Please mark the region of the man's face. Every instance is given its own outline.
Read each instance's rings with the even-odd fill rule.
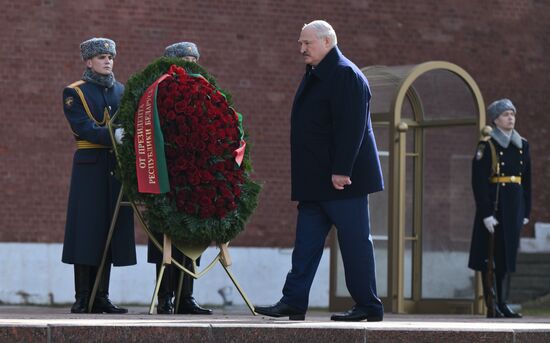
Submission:
[[[86,60],[86,64],[88,68],[92,69],[96,73],[102,75],[107,75],[111,74],[114,62],[112,55],[108,54],[102,54],[93,57],[93,58]]]
[[[197,62],[197,58],[193,56],[185,56],[181,58],[182,60],[190,62],[195,62],[195,63]]]
[[[506,131],[510,131],[515,128],[515,123],[516,117],[514,111],[510,110],[509,110],[502,112],[494,121],[495,125],[500,129]]]
[[[300,37],[298,41],[300,45],[300,52],[304,58],[305,63],[316,67],[331,49],[330,42],[329,38],[327,37],[321,39],[317,38],[316,32],[312,28],[306,27],[301,33]]]

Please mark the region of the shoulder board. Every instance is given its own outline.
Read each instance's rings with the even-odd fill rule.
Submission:
[[[85,81],[81,80],[79,80],[67,86],[69,88],[74,88],[79,86],[85,83]]]

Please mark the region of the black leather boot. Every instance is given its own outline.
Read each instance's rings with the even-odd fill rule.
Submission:
[[[498,303],[497,307],[503,315],[504,317],[509,318],[522,318],[521,314],[514,311],[508,306],[507,301],[508,296],[509,292],[510,279],[507,274],[497,275],[496,279],[497,285]]]
[[[487,309],[487,318],[500,318],[504,317],[504,316],[497,305],[498,303],[498,296],[495,290],[494,284],[492,285],[488,284],[487,280],[487,276],[486,272],[482,272],[482,277],[483,293],[485,302]],[[491,295],[493,299],[491,306],[489,303],[489,295]]]
[[[128,309],[117,307],[116,305],[112,304],[108,296],[109,285],[110,279],[110,273],[111,265],[107,264],[104,269],[100,280],[98,290],[94,302],[92,309],[92,313],[99,313],[120,314],[128,313]]]
[[[173,273],[173,269],[172,265],[168,265],[165,269],[159,288],[157,297],[158,301],[157,308],[157,314],[173,314],[174,310],[174,306],[173,299],[174,294],[172,284]],[[157,262],[156,266],[157,276],[158,277],[162,264]]]
[[[197,303],[193,296],[193,290],[194,278],[187,274],[183,272],[183,282],[181,294],[178,300],[179,303],[177,313],[180,314],[187,314],[208,315],[212,315],[212,310],[203,308]],[[185,258],[185,267],[190,270],[193,270],[192,260],[186,257]]]
[[[91,269],[94,267],[83,265],[74,264],[74,268],[75,290],[75,297],[76,301],[71,308],[71,313],[87,313],[88,307],[88,302],[90,294],[90,281]]]

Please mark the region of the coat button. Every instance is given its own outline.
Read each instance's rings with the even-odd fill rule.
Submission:
[[[520,152],[518,153],[523,154],[523,151],[521,150],[518,151]]]
[[[501,165],[504,166],[506,164],[503,162],[501,162]]]
[[[501,157],[503,154],[503,152],[501,150],[500,153]]]
[[[520,164],[523,164],[523,161],[520,161]]]
[[[111,171],[110,174],[112,177],[114,175],[113,171]]]
[[[501,186],[504,186],[502,187],[506,186],[506,183],[501,183]]]

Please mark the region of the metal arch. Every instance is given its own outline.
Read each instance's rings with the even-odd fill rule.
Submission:
[[[485,126],[485,106],[481,92],[477,84],[470,74],[457,65],[449,62],[441,61],[432,61],[428,62],[422,63],[412,68],[408,75],[404,78],[398,87],[398,91],[394,99],[391,109],[394,115],[394,123],[397,123],[401,118],[401,114],[403,102],[406,95],[413,82],[422,75],[430,71],[437,70],[446,70],[450,71],[462,79],[467,85],[470,90],[473,94],[478,110],[478,129],[481,130],[481,128]]]
[[[405,97],[411,102],[415,119],[420,121],[421,127],[425,122],[421,99],[411,85],[422,75],[434,70],[448,70],[463,80],[471,92],[478,110],[477,121],[478,133],[485,124],[485,108],[483,98],[480,90],[473,78],[463,69],[452,63],[441,61],[433,61],[420,64],[412,68],[397,87],[397,91],[390,107],[390,123],[394,138],[390,145],[390,154],[394,155],[390,162],[390,174],[395,186],[392,192],[393,202],[388,212],[393,213],[389,219],[391,223],[389,235],[395,237],[392,239],[394,248],[393,258],[387,261],[392,265],[394,278],[389,283],[388,295],[392,297],[391,305],[393,311],[399,313],[404,312],[405,308],[403,293],[403,259],[405,215],[404,211],[405,203],[404,195],[399,191],[405,183],[404,158],[406,151],[405,132],[402,131],[402,110]],[[474,302],[474,313],[480,313],[482,308],[479,298],[479,284],[477,280],[476,295]],[[445,123],[447,119],[439,121]]]

